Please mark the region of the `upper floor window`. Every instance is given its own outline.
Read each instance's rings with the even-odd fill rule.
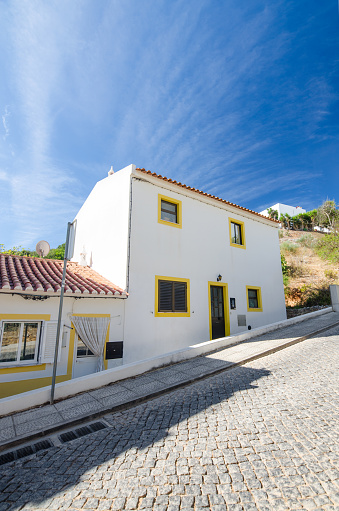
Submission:
[[[14,363],[21,364],[37,362],[41,326],[41,322],[24,322],[15,321],[11,322],[3,322],[0,349],[0,363]]]
[[[246,248],[244,222],[243,222],[229,218],[230,241],[231,246],[239,247],[242,248]]]
[[[184,279],[165,277],[160,277],[156,276],[156,285],[155,296],[156,294],[155,313],[156,316],[190,316],[189,307],[189,279]]]
[[[261,287],[252,287],[248,286],[246,287],[247,295],[247,299],[248,311],[262,311]]]
[[[181,228],[182,226],[181,201],[177,200],[159,194],[158,199],[158,222],[163,224]]]

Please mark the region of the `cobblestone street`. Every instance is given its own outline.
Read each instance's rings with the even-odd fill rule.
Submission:
[[[293,510],[304,509],[339,510],[338,429],[338,367],[337,360],[339,328],[335,327],[318,338],[308,340],[269,356],[230,370],[154,399],[130,409],[104,416],[110,427],[98,432],[1,467],[0,474],[0,511],[37,509],[70,510],[185,510]]]

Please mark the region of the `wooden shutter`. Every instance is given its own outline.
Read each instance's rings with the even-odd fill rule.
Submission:
[[[55,346],[56,342],[57,326],[57,321],[48,321],[43,324],[42,340],[41,355],[41,363],[53,363],[54,361]],[[61,338],[59,344],[58,356],[57,361],[60,362],[61,346]],[[61,327],[60,334],[63,332]]]
[[[159,309],[158,307],[159,312],[172,312],[172,300],[173,288],[173,284],[171,281],[163,280],[159,280],[158,284],[159,286]]]
[[[186,300],[187,292],[187,284],[184,282],[174,282],[174,312],[187,312],[187,298]]]

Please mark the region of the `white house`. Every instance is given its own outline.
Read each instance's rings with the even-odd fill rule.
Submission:
[[[0,254],[0,398],[50,385],[51,381],[56,339],[63,261]],[[58,356],[57,382],[61,382],[96,371],[98,364],[102,361],[103,368],[111,368],[121,363],[121,354],[126,293],[90,268],[83,267],[73,262],[69,262],[67,269],[60,342]],[[89,339],[93,352],[89,347],[86,332],[82,333],[89,323],[92,339]],[[101,342],[100,346],[95,345],[97,340]]]
[[[211,339],[225,336],[285,319],[286,315],[278,235],[279,223],[255,212],[143,169],[130,165],[98,182],[77,215],[74,256],[73,260],[89,266],[127,292],[129,298],[124,301],[123,352],[121,363],[128,363],[158,355]]]
[[[260,214],[267,217],[269,216],[268,211],[268,209],[272,209],[278,211],[278,217],[279,219],[281,215],[285,215],[287,214],[291,217],[295,216],[301,213],[306,213],[306,210],[299,206],[295,206],[297,207],[287,205],[280,203],[278,203],[260,212]]]

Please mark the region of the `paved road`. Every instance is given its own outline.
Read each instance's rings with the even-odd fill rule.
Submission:
[[[163,510],[174,511],[187,509],[204,510],[291,510],[304,509],[339,510],[338,429],[338,352],[339,328],[335,327],[318,338],[308,340],[277,353],[175,391],[125,411],[107,415],[105,419],[112,427],[1,467],[0,474],[0,511],[28,509],[71,510],[75,509],[122,510]]]

